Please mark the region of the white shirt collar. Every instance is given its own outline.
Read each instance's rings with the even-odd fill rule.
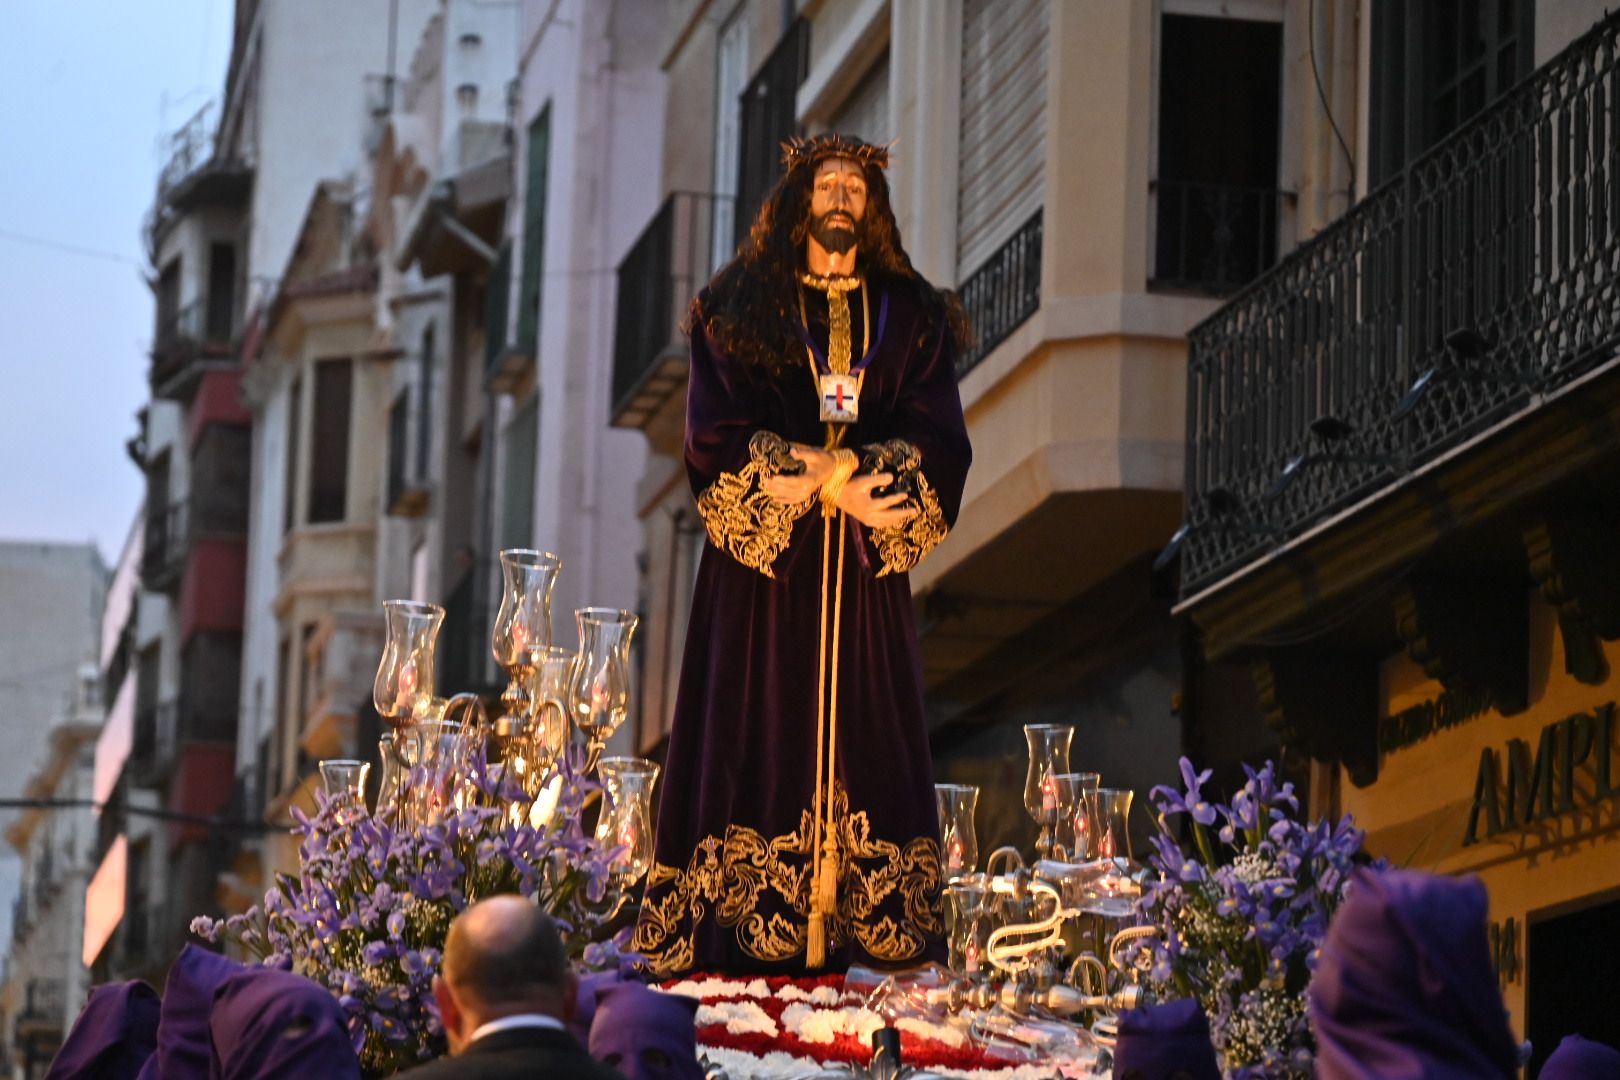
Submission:
[[[565,1030],[565,1025],[555,1017],[540,1013],[525,1013],[511,1015],[487,1022],[475,1029],[468,1040],[469,1044],[494,1033],[507,1030],[528,1028]]]

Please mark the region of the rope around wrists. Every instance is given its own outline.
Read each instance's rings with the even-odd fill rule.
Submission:
[[[824,515],[829,516],[833,513],[839,496],[858,467],[858,459],[854,452],[846,448],[840,448],[829,451],[834,457],[833,471],[820,488],[820,498]]]

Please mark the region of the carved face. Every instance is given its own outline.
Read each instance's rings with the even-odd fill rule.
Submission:
[[[864,169],[854,160],[834,157],[823,161],[817,167],[812,193],[810,234],[821,246],[831,253],[844,254],[857,244],[859,227],[864,218],[868,195]]]

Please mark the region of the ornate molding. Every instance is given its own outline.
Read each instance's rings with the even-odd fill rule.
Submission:
[[[1522,712],[1529,705],[1528,608],[1522,582],[1492,578],[1463,580],[1413,575],[1395,592],[1393,603],[1396,629],[1409,657],[1450,692],[1487,692],[1498,711],[1507,716]]]
[[[1265,719],[1286,746],[1319,761],[1342,764],[1357,787],[1366,787],[1377,779],[1378,665],[1373,658],[1346,653],[1300,649],[1266,649],[1252,660],[1250,669]]]
[[[1595,686],[1606,679],[1610,670],[1600,641],[1620,639],[1620,533],[1615,522],[1592,514],[1547,514],[1531,520],[1524,528],[1523,535],[1530,573],[1544,600],[1556,610],[1564,646],[1566,671],[1582,683]]]

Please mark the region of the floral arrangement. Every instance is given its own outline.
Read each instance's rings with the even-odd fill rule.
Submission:
[[[301,840],[298,875],[280,874],[260,905],[218,921],[203,916],[192,921],[191,930],[210,942],[231,941],[263,964],[296,971],[328,987],[344,1009],[363,1072],[372,1076],[388,1075],[444,1053],[447,1047],[430,991],[451,920],[471,903],[494,894],[515,893],[531,898],[557,920],[571,954],[588,968],[611,966],[624,958],[629,928],[603,941],[623,894],[614,877],[615,849],[585,834],[581,814],[598,787],[574,765],[562,768],[551,790],[557,802],[538,828],[529,823],[536,799],[477,755],[457,786],[457,795],[430,824],[410,824],[411,815],[389,804],[373,816],[354,797],[318,795],[314,817],[292,810]]]
[[[1212,1038],[1226,1074],[1236,1080],[1311,1077],[1315,1046],[1305,1011],[1306,994],[1330,920],[1343,899],[1352,864],[1362,847],[1363,835],[1347,816],[1339,822],[1301,823],[1292,783],[1278,783],[1275,765],[1269,762],[1257,771],[1245,765],[1247,781],[1226,806],[1209,801],[1201,790],[1212,772],[1197,772],[1185,757],[1180,764],[1185,791],[1159,786],[1149,793],[1159,812],[1159,830],[1149,862],[1163,877],[1143,894],[1140,912],[1165,930],[1165,940],[1156,946],[1150,978],[1161,998],[1196,997],[1209,1020]],[[1172,831],[1172,822],[1185,818],[1194,853],[1185,854]]]

